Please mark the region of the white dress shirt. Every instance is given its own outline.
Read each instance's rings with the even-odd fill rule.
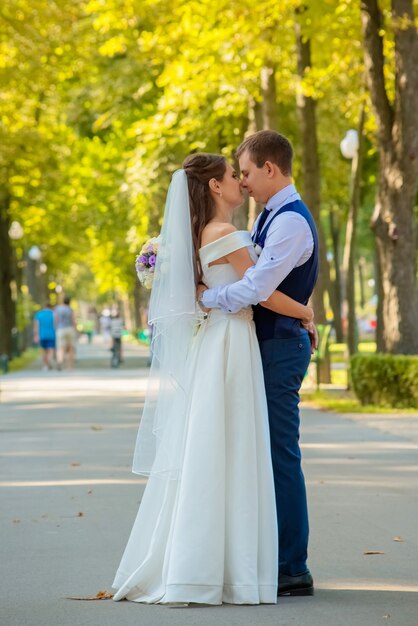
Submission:
[[[264,247],[255,266],[249,268],[241,280],[229,285],[220,286],[206,290],[201,299],[204,306],[208,308],[219,308],[227,312],[234,313],[247,306],[256,304],[265,300],[272,294],[286,277],[294,268],[304,264],[313,253],[314,243],[310,226],[304,217],[294,211],[287,211],[276,217],[267,234]],[[270,198],[266,206],[271,212],[264,225],[262,231],[266,228],[278,210],[287,204],[300,199],[295,187],[292,183]],[[258,218],[254,226],[253,233],[257,230]]]

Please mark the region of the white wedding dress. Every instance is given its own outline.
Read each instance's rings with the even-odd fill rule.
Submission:
[[[243,604],[276,603],[278,567],[277,523],[266,404],[261,359],[250,307],[235,314],[226,314],[219,310],[212,310],[201,326],[195,339],[189,366],[192,373],[187,431],[180,478],[176,481],[157,474],[150,477],[126,548],[113,584],[116,591],[113,599],[150,603],[170,603]],[[201,248],[200,253],[205,282],[209,287],[234,282],[239,278],[230,264],[208,265],[229,252],[248,246],[251,254],[255,255],[249,233],[237,231]]]

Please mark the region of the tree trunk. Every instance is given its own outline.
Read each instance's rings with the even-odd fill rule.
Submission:
[[[418,305],[418,295],[416,281],[416,265],[417,231],[415,209],[418,186],[418,134],[416,113],[418,109],[418,40],[412,0],[392,0],[392,22],[394,33],[395,55],[395,97],[393,106],[389,101],[384,77],[383,31],[383,16],[377,0],[362,0],[361,5],[364,42],[365,62],[372,102],[377,121],[377,135],[379,154],[378,198],[373,217],[373,227],[375,232],[381,277],[383,329],[383,351],[393,353],[418,354],[418,334],[416,330],[416,313]]]
[[[251,231],[252,227],[257,216],[260,211],[260,208],[252,197],[247,196],[242,206],[239,210],[235,212],[233,219],[233,224],[239,229]],[[257,131],[262,129],[263,111],[263,105],[252,99],[249,101],[248,114],[248,125],[245,134],[245,138]],[[235,163],[236,167],[238,168],[238,163]]]
[[[31,297],[33,302],[38,305],[41,305],[42,301],[41,299],[40,280],[39,264],[37,260],[30,259],[30,257],[26,254],[26,280],[29,294]]]
[[[332,208],[329,213],[330,229],[332,241],[335,273],[335,280],[330,282],[330,286],[329,293],[331,305],[333,312],[334,319],[333,323],[336,335],[336,341],[339,343],[343,343],[344,339],[343,335],[341,314],[342,306],[341,296],[342,292],[342,285],[340,267],[340,236],[339,225],[336,221],[335,217],[335,213]]]
[[[10,221],[8,211],[10,199],[8,193],[3,190],[0,193],[0,354],[7,354],[10,359],[12,356],[12,329],[14,325],[14,304],[12,299],[11,282],[13,278],[12,259],[12,253],[9,236]]]
[[[358,335],[355,294],[355,273],[357,218],[360,203],[361,181],[361,176],[363,157],[364,144],[363,131],[365,116],[364,107],[362,107],[358,127],[359,146],[356,154],[352,160],[352,169],[351,180],[350,201],[346,231],[346,238],[343,259],[344,295],[345,307],[347,311],[347,341],[348,353],[350,357],[358,351]]]
[[[275,67],[266,65],[261,70],[261,89],[263,98],[261,107],[262,123],[262,128],[265,129],[278,130],[279,126],[279,118],[277,100],[275,72]]]
[[[249,104],[248,127],[245,136],[249,136],[259,130],[266,129],[270,129],[277,130],[279,125],[279,115],[277,101],[275,70],[274,66],[266,62],[266,65],[261,69],[260,78],[260,83],[262,99],[260,103],[252,99]],[[240,228],[251,230],[255,220],[262,209],[253,198],[247,197],[242,209],[234,216],[233,223]],[[247,217],[244,226],[244,215]]]
[[[317,137],[316,110],[316,103],[313,98],[305,96],[301,89],[297,96],[297,106],[300,118],[302,139],[303,198],[311,211],[317,225],[319,241],[319,271],[317,283],[312,296],[312,303],[315,313],[315,322],[322,324],[327,323],[324,301],[325,286],[329,278],[326,274],[328,267],[325,238],[320,218],[320,168]],[[298,68],[298,73],[301,80],[303,79],[307,69],[311,67],[311,55],[310,40],[302,37],[300,25],[296,23],[296,33]],[[330,363],[328,359],[323,362],[320,378],[321,382],[330,382]]]
[[[376,327],[375,334],[376,348],[377,352],[384,352],[385,346],[383,337],[384,335],[383,328],[384,330],[383,313],[383,301],[384,297],[382,284],[379,255],[375,247],[375,293],[377,296],[376,319]]]
[[[141,315],[141,304],[140,285],[139,280],[135,277],[133,288],[134,313],[134,320],[135,330],[137,331],[141,328],[142,324]]]
[[[121,303],[122,305],[122,311],[121,311],[124,321],[124,326],[127,331],[131,332],[134,330],[133,325],[129,296],[127,294],[123,294]]]
[[[365,297],[364,280],[365,281],[364,269],[365,261],[364,257],[361,257],[358,262],[358,274],[360,297],[360,307],[363,311],[364,310],[366,302]]]

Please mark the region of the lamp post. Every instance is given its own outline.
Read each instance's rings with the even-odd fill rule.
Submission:
[[[23,236],[24,232],[23,228],[19,222],[17,221],[13,221],[10,226],[9,231],[9,237],[13,240],[20,240]]]
[[[357,130],[351,129],[346,132],[345,136],[340,144],[340,149],[342,154],[344,158],[348,159],[353,160],[357,154],[359,147],[359,139]]]
[[[42,253],[38,246],[32,245],[29,249],[27,253],[27,277],[29,294],[31,295],[32,299],[35,303],[40,304],[40,293],[38,275],[38,263],[42,257]]]
[[[12,314],[11,339],[11,348],[12,356],[18,356],[22,348],[19,336],[18,321],[18,310],[21,293],[21,264],[17,255],[16,247],[12,246],[12,252],[11,256],[12,262],[12,279],[11,284],[12,306],[13,311]],[[17,242],[23,238],[24,234],[24,230],[21,224],[17,221],[12,221],[8,233],[10,239]]]
[[[349,357],[355,354],[358,348],[358,334],[355,301],[355,265],[357,216],[360,202],[360,188],[362,161],[363,145],[364,108],[361,109],[358,131],[351,129],[347,132],[340,145],[341,152],[344,157],[351,160],[350,199],[346,231],[346,238],[343,257],[342,271],[343,277],[343,305],[347,315],[347,325],[346,334]]]
[[[21,259],[19,259],[17,255],[15,246],[12,246],[12,260],[13,266],[12,270],[15,283],[15,291],[14,298],[15,302],[17,302],[21,287]],[[13,221],[10,226],[8,233],[10,239],[14,241],[18,241],[22,239],[24,234],[24,230],[21,224],[17,221]]]
[[[29,249],[28,254],[29,258],[34,261],[38,261],[41,259],[42,255],[41,251],[38,246],[34,245]]]

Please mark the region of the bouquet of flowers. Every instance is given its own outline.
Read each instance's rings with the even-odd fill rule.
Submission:
[[[142,285],[147,289],[151,289],[152,287],[158,250],[159,248],[159,237],[155,237],[150,239],[143,245],[139,255],[136,257],[135,266],[138,277]]]

